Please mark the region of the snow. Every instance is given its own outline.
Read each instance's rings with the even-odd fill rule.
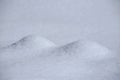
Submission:
[[[120,48],[120,40],[119,36],[120,32],[120,21],[119,4],[120,0],[9,0],[1,0],[0,5],[0,32],[0,46],[8,45],[12,40],[12,42],[18,40],[24,36],[28,35],[29,34],[38,34],[47,38],[48,38],[58,44],[62,45],[82,38],[94,40],[106,46],[111,49],[119,52]]]
[[[37,36],[31,35],[33,36],[29,36],[25,37],[18,41],[8,46],[4,47],[0,49],[0,80],[119,80],[120,78],[120,72],[119,70],[120,66],[120,62],[119,57],[117,53],[114,53],[105,47],[93,41],[81,40],[75,41],[71,43],[60,46],[56,45],[52,42],[44,38]]]
[[[29,35],[25,37],[18,41],[19,42],[14,43],[11,45],[9,46],[14,47],[14,46],[17,47],[22,47],[20,46],[30,47],[35,48],[33,47],[37,48],[37,46],[40,50],[41,49],[54,46],[56,45],[52,42],[44,38],[34,35]]]
[[[120,37],[119,39],[120,31],[120,24],[119,3],[120,1],[116,0],[76,0],[1,0],[0,3],[0,61],[0,80],[120,80],[120,61],[119,57],[120,47]],[[40,35],[40,36],[32,35],[28,34],[36,34]],[[111,50],[118,52],[119,53],[112,52]],[[47,37],[45,38],[39,36]],[[91,41],[86,41],[90,39]],[[55,43],[60,44],[56,45]]]

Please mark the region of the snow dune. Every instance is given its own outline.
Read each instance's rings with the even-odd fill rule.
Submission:
[[[58,46],[56,45],[52,42],[48,40],[38,36],[28,36],[8,46],[4,47],[0,49],[0,80],[119,80],[120,78],[120,70],[119,72],[120,65],[119,56],[115,53],[111,52],[110,50],[103,46],[95,42],[83,40],[74,41],[74,42],[62,46]]]

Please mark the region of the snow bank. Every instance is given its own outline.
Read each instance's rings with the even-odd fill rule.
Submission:
[[[27,57],[34,56],[38,54],[42,53],[43,50],[51,48],[56,46],[54,43],[44,38],[34,35],[31,35],[27,36],[12,44],[7,46],[0,49],[0,54],[1,52],[0,56],[1,54],[0,59],[3,61],[8,61],[9,64],[9,61],[12,62],[19,60],[25,59]]]
[[[55,44],[50,41],[43,38],[36,37],[32,36],[27,36],[19,41],[6,47],[1,49],[0,52],[0,77],[1,79],[0,80],[119,80],[120,78],[120,74],[119,67],[120,69],[119,60],[117,54],[113,53],[103,46],[98,44],[99,43],[89,41],[81,40],[77,41],[61,46],[55,46]]]

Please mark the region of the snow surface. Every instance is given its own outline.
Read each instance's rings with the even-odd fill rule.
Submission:
[[[58,46],[56,45],[52,42],[48,40],[38,36],[27,36],[16,42],[8,46],[4,47],[0,49],[0,80],[120,80],[120,70],[119,72],[120,67],[120,63],[119,56],[116,54],[118,53],[113,53],[105,47],[95,42],[91,41],[81,40],[75,41],[71,43],[62,46]]]
[[[30,34],[38,34],[47,38],[53,41],[58,44],[62,45],[71,42],[82,38],[94,40],[106,46],[111,49],[119,52],[120,53],[120,13],[119,4],[120,6],[120,0],[0,0],[0,46],[3,46],[8,44],[14,41],[18,40],[24,36]]]

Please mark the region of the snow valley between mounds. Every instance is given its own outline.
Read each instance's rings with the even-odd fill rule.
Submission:
[[[119,57],[117,53],[113,53],[105,47],[95,42],[84,40],[79,40],[62,46],[58,46],[56,45],[52,42],[46,39],[42,38],[38,36],[28,36],[12,44],[7,46],[0,49],[0,80],[120,80],[120,61]]]

